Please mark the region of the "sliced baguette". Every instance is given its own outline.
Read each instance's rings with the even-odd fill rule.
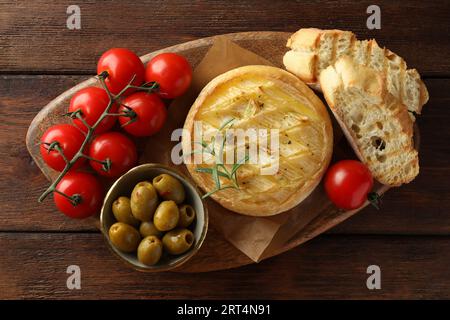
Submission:
[[[387,90],[385,74],[372,68],[356,63],[354,59],[344,55],[335,64],[327,67],[320,75],[320,84],[327,102],[357,155],[370,169],[375,179],[384,185],[397,186],[409,182],[417,176],[419,169],[418,154],[413,145],[413,122],[409,116],[406,106],[401,103]]]
[[[422,107],[428,100],[428,92],[418,73],[415,69],[408,69],[404,59],[387,49],[381,48],[375,40],[357,40],[354,34],[350,31],[332,30],[324,30],[312,28],[305,28],[299,30],[288,39],[287,45],[291,50],[286,53],[283,59],[284,64],[287,70],[295,74],[301,79],[315,89],[320,90],[319,78],[321,71],[332,65],[342,56],[349,56],[359,64],[371,67],[378,71],[382,72],[387,80],[385,84],[388,91],[401,102],[406,105],[411,112],[420,114]]]

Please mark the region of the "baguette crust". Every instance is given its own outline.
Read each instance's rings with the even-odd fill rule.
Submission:
[[[385,74],[368,67],[357,64],[351,57],[342,57],[333,65],[321,72],[320,83],[326,100],[352,147],[360,160],[367,165],[376,179],[385,185],[396,186],[409,182],[415,178],[419,171],[418,154],[413,145],[413,122],[409,115],[407,108],[402,104],[387,89]]]
[[[340,57],[345,56],[351,57],[356,63],[370,67],[382,73],[386,80],[385,83],[387,90],[413,113],[420,114],[423,106],[428,100],[428,91],[419,74],[415,69],[407,69],[407,65],[402,58],[386,48],[381,48],[374,39],[359,41],[352,32],[339,30],[322,30],[314,28],[306,28],[299,30],[290,37],[287,42],[287,47],[291,49],[284,55],[283,62],[287,70],[293,73],[312,87],[320,90],[320,73],[330,65],[334,64]]]

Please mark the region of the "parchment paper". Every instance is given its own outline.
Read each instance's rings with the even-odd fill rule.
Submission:
[[[295,234],[299,232],[299,229],[305,226],[321,212],[320,207],[325,205],[327,199],[322,199],[321,192],[309,197],[299,206],[284,213],[270,217],[253,217],[242,215],[226,210],[213,200],[209,199],[207,204],[210,217],[210,222],[228,241],[254,261],[258,262],[263,256],[268,256],[272,250],[276,251]],[[169,107],[170,109],[185,108],[192,105],[202,88],[215,77],[229,70],[246,65],[272,65],[269,61],[239,46],[224,36],[218,36],[211,47],[202,60],[193,71],[193,80],[190,90],[181,98],[174,101]]]

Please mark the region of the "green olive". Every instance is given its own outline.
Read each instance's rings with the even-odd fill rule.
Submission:
[[[185,191],[183,186],[177,179],[172,176],[168,174],[161,174],[153,179],[153,185],[157,191],[160,196],[165,200],[172,200],[179,204],[183,202],[185,198]]]
[[[142,237],[146,237],[151,236],[161,237],[162,236],[162,232],[158,230],[155,226],[153,222],[149,221],[151,222],[142,222],[140,226],[139,231]]]
[[[179,219],[179,211],[177,206],[175,202],[171,200],[167,201],[164,201],[160,203],[156,210],[153,218],[153,222],[156,228],[161,231],[168,231],[176,227],[178,223]]]
[[[109,237],[114,246],[121,251],[126,252],[134,252],[137,248],[141,239],[141,237],[139,233],[136,229],[129,225],[121,222],[117,222],[110,227],[109,232]]]
[[[142,181],[137,184],[134,188],[131,195],[131,209],[133,216],[137,219],[141,221],[151,221],[153,215],[158,203],[158,197],[155,189],[150,182],[146,181]]]
[[[146,236],[140,243],[137,250],[137,256],[139,261],[144,264],[149,266],[154,265],[160,260],[162,254],[163,246],[161,241],[155,236]]]
[[[194,208],[189,205],[185,204],[181,206],[180,205],[179,210],[180,218],[177,226],[180,227],[185,228],[189,226],[192,223],[195,218],[196,214]]]
[[[122,196],[117,199],[113,202],[112,209],[113,213],[115,217],[118,222],[122,222],[136,227],[139,225],[139,220],[138,220],[132,215],[130,203],[130,199]]]
[[[185,252],[190,249],[194,242],[194,235],[190,230],[186,229],[177,229],[170,231],[165,234],[162,240],[164,248],[168,253],[175,255],[181,254]]]

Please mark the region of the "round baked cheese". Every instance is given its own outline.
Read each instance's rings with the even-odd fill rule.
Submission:
[[[185,164],[192,177],[201,188],[224,207],[238,213],[255,216],[270,216],[286,211],[297,205],[309,195],[319,183],[331,159],[333,138],[332,127],[327,110],[319,98],[300,80],[288,72],[278,68],[267,66],[246,66],[231,70],[213,79],[201,92],[189,112],[185,122],[182,143]]]

